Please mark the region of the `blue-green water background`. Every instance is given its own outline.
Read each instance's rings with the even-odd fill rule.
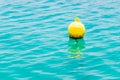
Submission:
[[[120,80],[120,0],[0,0],[0,80]],[[84,39],[80,40],[77,45],[74,40],[68,38],[67,30],[68,26],[73,20],[76,16],[80,17],[82,22],[86,27],[86,33]]]

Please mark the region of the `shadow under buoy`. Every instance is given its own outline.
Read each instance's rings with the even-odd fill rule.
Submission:
[[[83,54],[82,50],[85,49],[85,42],[83,38],[79,39],[75,39],[69,38],[68,48],[69,46],[68,50],[68,54],[69,53],[71,58],[81,58],[82,53]]]

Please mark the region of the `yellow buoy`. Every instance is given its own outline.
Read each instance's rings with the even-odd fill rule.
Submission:
[[[70,38],[76,38],[74,39],[83,38],[85,33],[85,28],[83,24],[81,23],[80,18],[77,17],[73,20],[75,21],[71,23],[68,28],[68,33]]]

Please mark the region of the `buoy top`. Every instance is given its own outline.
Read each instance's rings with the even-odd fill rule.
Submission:
[[[75,17],[77,18],[74,18],[74,22],[80,22],[80,18],[79,17]]]

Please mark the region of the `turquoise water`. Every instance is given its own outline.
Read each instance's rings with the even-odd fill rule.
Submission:
[[[0,0],[0,80],[120,80],[120,6],[120,0],[57,0]],[[79,39],[77,44],[74,39],[68,39],[67,30],[68,26],[73,20],[76,16],[80,17],[82,22],[86,27],[86,33],[84,39]]]

